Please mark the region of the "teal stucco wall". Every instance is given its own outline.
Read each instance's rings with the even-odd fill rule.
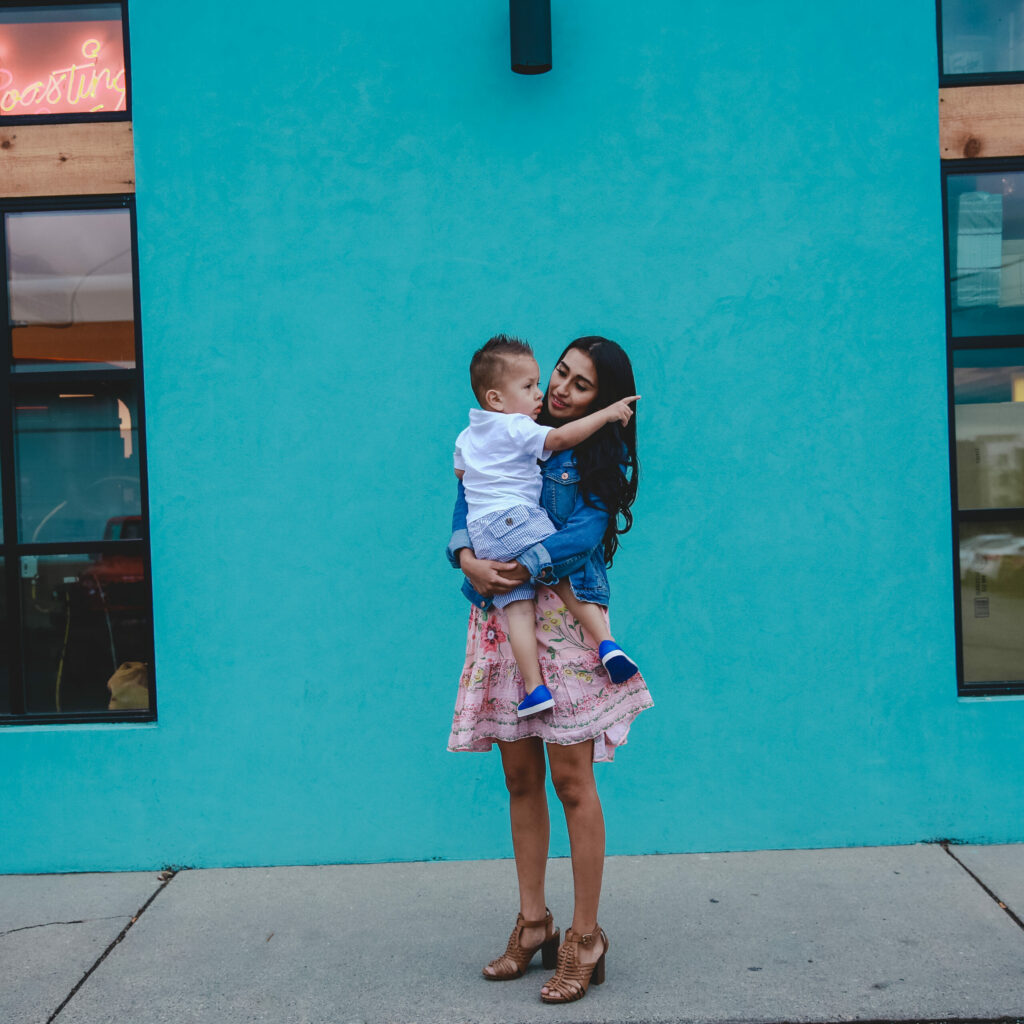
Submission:
[[[465,365],[474,347],[499,329],[529,338],[545,370],[572,336],[602,332],[630,350],[644,396],[638,423],[645,476],[631,532],[612,571],[614,624],[641,661],[658,706],[640,718],[615,764],[598,768],[613,853],[889,844],[952,836],[977,842],[1024,840],[1022,702],[956,699],[954,660],[934,3],[867,0],[853,7],[780,0],[719,5],[553,0],[554,72],[530,79],[509,73],[506,4],[458,0],[244,5],[131,3],[132,54],[159,722],[145,726],[11,728],[0,731],[2,871],[31,871],[508,856],[510,852],[498,755],[450,755],[444,748],[463,651],[467,607],[443,558],[453,489],[449,450],[471,401]],[[564,829],[554,829],[553,852],[566,853]]]

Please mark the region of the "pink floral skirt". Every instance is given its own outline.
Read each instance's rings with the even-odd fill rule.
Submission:
[[[460,682],[448,747],[449,751],[490,751],[494,740],[510,742],[535,736],[547,743],[570,745],[594,739],[594,762],[612,761],[616,748],[625,744],[633,718],[654,704],[640,673],[622,685],[612,684],[593,647],[586,641],[582,628],[553,591],[540,585],[537,589],[537,634],[542,676],[556,703],[550,710],[520,720],[516,709],[524,694],[521,678],[507,638],[507,618],[500,608],[486,613],[473,606],[470,616],[465,663]]]

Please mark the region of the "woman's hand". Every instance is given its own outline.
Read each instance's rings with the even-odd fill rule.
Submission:
[[[481,596],[490,597],[508,592],[529,580],[529,571],[517,562],[501,562],[485,559],[478,559],[469,548],[462,548],[458,553],[460,567],[472,586]]]

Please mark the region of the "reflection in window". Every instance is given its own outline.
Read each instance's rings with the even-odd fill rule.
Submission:
[[[20,540],[29,544],[102,539],[112,518],[141,515],[141,507],[134,390],[131,384],[92,385],[88,391],[63,391],[52,388],[20,390],[15,401],[15,443]]]
[[[952,174],[948,176],[949,258],[947,273],[951,285],[952,331],[954,337],[1002,335],[1024,333],[1024,172],[1012,172],[976,175]]]
[[[120,3],[16,6],[0,8],[0,116],[39,116],[117,112],[126,110],[126,81],[122,23]]]
[[[8,661],[6,657],[0,657],[0,715],[9,714],[11,710],[9,693],[10,689],[9,682],[9,672]],[[7,636],[6,591],[5,560],[0,558],[0,631],[0,635]]]
[[[149,705],[148,643],[150,628],[144,562],[141,551],[123,554],[107,553],[21,557],[22,637],[26,707],[29,713],[148,709]]]
[[[954,378],[957,484],[959,509],[1024,507],[1024,349],[958,351],[954,356]]]
[[[1024,2],[1020,0],[941,0],[943,71],[945,75],[1006,73],[1024,70]]]
[[[960,569],[962,645],[965,683],[1024,681],[1024,584],[1024,520],[1009,520],[983,523],[961,523],[959,531],[959,565]]]
[[[134,366],[134,308],[130,212],[124,209],[85,211],[54,211],[8,214],[6,221],[12,355],[16,370],[130,368]]]

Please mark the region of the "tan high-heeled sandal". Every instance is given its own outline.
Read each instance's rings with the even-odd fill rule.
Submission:
[[[565,940],[558,952],[557,970],[554,976],[545,983],[548,994],[541,993],[541,999],[548,1003],[558,1003],[578,1000],[584,997],[592,980],[595,986],[605,981],[605,960],[609,945],[607,935],[598,924],[592,932],[583,934],[567,929]],[[603,944],[602,954],[594,964],[584,964],[579,961],[578,954],[579,946],[590,947],[599,934]]]
[[[505,953],[490,962],[487,966],[494,969],[494,973],[488,973],[485,968],[482,975],[489,980],[511,980],[522,976],[538,948],[542,951],[543,966],[549,969],[555,966],[558,952],[560,930],[553,926],[553,918],[550,910],[546,909],[545,919],[538,921],[525,921],[522,912],[518,914],[516,924],[509,939]],[[523,947],[520,941],[523,929],[545,926],[547,937],[533,947]]]

